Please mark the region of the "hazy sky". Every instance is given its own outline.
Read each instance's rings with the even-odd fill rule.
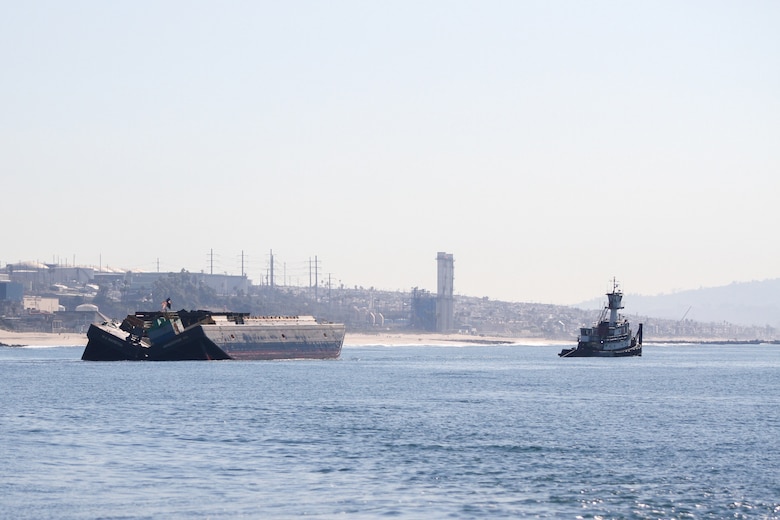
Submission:
[[[0,218],[0,265],[27,260],[150,270],[208,272],[213,249],[214,271],[240,274],[242,251],[245,271],[257,284],[266,273],[273,248],[278,282],[308,284],[308,259],[318,256],[321,280],[393,290],[436,289],[436,252],[455,255],[455,293],[504,300],[570,304],[601,295],[614,275],[626,292],[648,294],[780,277],[780,4],[774,1],[310,1],[1,1],[0,6]]]

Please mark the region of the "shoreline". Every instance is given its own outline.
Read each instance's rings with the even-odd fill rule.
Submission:
[[[567,345],[572,342],[557,340],[547,340],[543,338],[530,338],[495,336],[479,336],[460,334],[397,332],[375,333],[348,333],[345,338],[343,347],[372,346],[480,346],[502,345],[509,346],[513,345],[522,346],[550,346]]]
[[[0,330],[0,346],[13,347],[23,347],[27,346],[46,347],[75,346],[86,346],[87,342],[87,338],[86,334],[69,332],[65,333],[25,332],[17,332],[4,330]]]
[[[522,338],[491,336],[475,336],[459,334],[424,333],[402,332],[368,333],[348,333],[345,336],[343,347],[376,346],[435,346],[456,345],[460,346],[499,345],[566,345],[572,342],[556,340],[546,340],[542,338]],[[19,347],[32,346],[41,347],[80,346],[85,347],[87,343],[87,334],[73,333],[17,332],[4,330],[0,330],[0,346],[11,347]]]
[[[572,346],[577,340],[557,340],[532,337],[479,336],[460,334],[397,332],[365,333],[347,333],[343,344],[344,348],[367,346],[487,346],[494,345],[517,346]],[[85,347],[88,340],[85,333],[73,333],[17,332],[0,329],[0,347],[57,347],[76,346]],[[745,340],[706,338],[655,338],[643,341],[646,346],[657,346],[683,344],[705,345],[726,344],[779,344],[778,340]]]

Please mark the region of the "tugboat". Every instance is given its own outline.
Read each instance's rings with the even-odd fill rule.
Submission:
[[[612,292],[606,294],[608,298],[608,306],[603,309],[595,327],[582,327],[576,348],[563,349],[559,354],[560,357],[615,357],[642,356],[642,326],[640,322],[636,335],[632,335],[632,331],[628,320],[617,312],[624,307],[622,305],[622,298],[623,294],[614,278]],[[607,320],[607,311],[610,312]]]

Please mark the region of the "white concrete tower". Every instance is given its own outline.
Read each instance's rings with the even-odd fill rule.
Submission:
[[[438,252],[437,257],[438,275],[436,307],[436,328],[438,332],[448,332],[454,329],[454,310],[453,301],[454,263],[453,254],[449,254],[444,252]]]
[[[611,293],[607,293],[609,303],[608,307],[610,311],[609,323],[611,327],[616,325],[618,318],[618,310],[623,309],[622,302],[622,298],[623,294],[614,278],[613,279],[613,289]]]

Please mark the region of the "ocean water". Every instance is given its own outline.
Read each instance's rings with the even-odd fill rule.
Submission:
[[[266,518],[643,518],[780,518],[780,345],[649,346],[641,358],[603,359],[560,359],[555,346],[347,347],[336,361],[117,363],[81,362],[81,348],[0,348],[0,517],[21,519]]]

